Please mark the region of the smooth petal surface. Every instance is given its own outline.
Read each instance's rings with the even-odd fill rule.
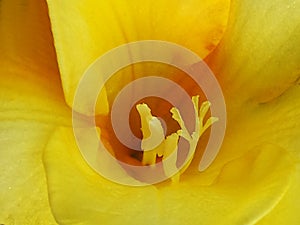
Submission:
[[[55,217],[59,224],[82,224],[86,225],[103,224],[157,224],[159,216],[158,200],[155,188],[151,186],[147,187],[131,187],[115,184],[105,179],[92,170],[85,162],[77,147],[74,137],[72,129],[64,128],[58,128],[54,133],[46,148],[44,156],[44,160],[49,188],[50,203]]]
[[[221,151],[213,165],[206,171],[204,183],[210,183],[217,174],[223,163],[241,154],[248,149],[249,145],[266,142],[278,145],[290,152],[296,162],[300,162],[299,148],[300,144],[300,107],[299,103],[300,93],[299,78],[300,72],[300,50],[299,46],[300,34],[300,1],[284,1],[279,0],[262,2],[254,1],[232,1],[232,12],[227,31],[223,40],[218,48],[207,60],[217,76],[222,85],[227,102],[229,120],[226,138]],[[257,224],[296,224],[300,222],[299,207],[295,201],[298,197],[300,190],[299,176],[300,172],[298,169],[291,186],[285,196],[274,209]]]
[[[0,174],[0,224],[22,224],[26,225],[39,224],[43,225],[56,224],[51,212],[48,199],[45,171],[42,162],[42,151],[49,138],[49,134],[53,131],[53,127],[48,125],[42,124],[38,122],[29,122],[21,120],[15,121],[1,121],[0,126],[0,163],[1,167]]]
[[[292,154],[295,159],[298,163],[296,175],[292,179],[293,181],[291,187],[285,196],[271,213],[264,218],[259,224],[272,224],[276,225],[285,224],[297,224],[300,220],[299,209],[300,211],[300,205],[296,203],[299,198],[300,188],[300,146],[300,104],[299,100],[300,96],[300,85],[296,85],[291,88],[287,91],[279,98],[275,100],[271,103],[264,106],[265,110],[269,113],[263,117],[267,118],[274,114],[282,115],[275,118],[271,124],[269,119],[267,120],[270,128],[275,124],[279,124],[280,128],[275,132],[275,128],[269,130],[267,134],[262,136],[271,135],[270,141],[279,143],[281,146],[285,146]],[[274,110],[270,110],[271,107]]]
[[[289,180],[293,170],[293,163],[284,150],[271,145],[262,145],[257,148],[252,150],[241,157],[226,164],[222,169],[215,181],[210,186],[203,186],[197,182],[201,178],[196,176],[186,182],[180,182],[178,186],[164,187],[160,192],[163,204],[164,214],[169,216],[162,221],[170,224],[195,224],[195,220],[199,224],[254,224],[271,210],[280,200],[285,193],[289,186]]]
[[[299,49],[300,31],[299,27],[300,1],[267,1],[263,2],[253,1],[232,1],[232,11],[227,31],[224,38],[214,53],[208,57],[207,61],[220,81],[226,98],[228,117],[228,130],[222,148],[217,158],[208,170],[200,176],[199,182],[206,184],[211,184],[224,164],[249,150],[252,145],[259,145],[263,143],[270,143],[275,144],[289,151],[299,165],[300,127],[300,109],[299,100],[300,96],[299,75],[300,47]],[[300,221],[298,204],[294,201],[300,193],[299,174],[299,168],[292,180],[292,184],[285,196],[271,212],[257,224],[296,224]],[[184,179],[194,174],[198,165],[196,160],[183,176]]]
[[[127,187],[110,182],[95,173],[85,162],[76,146],[75,140],[71,129],[59,128],[53,135],[45,151],[44,160],[47,176],[51,205],[55,217],[60,224],[96,224],[100,223],[111,224],[122,224],[126,223],[135,224],[196,224],[230,224],[253,224],[261,218],[273,208],[287,191],[294,168],[294,164],[287,152],[273,145],[261,145],[241,157],[226,164],[212,184],[207,186],[201,185],[197,180],[202,177],[196,175],[189,180],[184,180],[176,185],[162,185],[139,188]]]
[[[1,10],[0,13],[0,82],[0,121],[6,119],[15,119],[32,120],[49,123],[70,124],[66,118],[71,115],[69,109],[64,102],[62,90],[50,28],[49,19],[47,16],[47,6],[43,2],[35,0],[25,1],[11,1],[7,0],[0,3]]]
[[[291,179],[293,180],[291,186],[288,191],[285,195],[284,197],[274,209],[260,221],[259,220],[258,225],[266,225],[273,224],[271,225],[292,224],[298,224],[300,220],[300,216],[299,213],[300,209],[300,205],[298,204],[300,185],[300,170],[298,165],[297,172],[297,174]]]
[[[37,0],[20,1],[2,0],[0,6],[0,124],[0,224],[22,224],[26,225],[37,224],[56,224],[50,210],[47,192],[45,174],[42,163],[42,152],[55,124],[71,125],[70,118],[70,111],[65,103],[59,76],[49,21],[45,2]]]
[[[227,22],[230,4],[229,0],[212,0],[173,1],[166,0],[160,1],[124,1],[120,0],[106,1],[89,0],[84,2],[77,0],[71,2],[67,0],[62,1],[48,0],[52,27],[65,96],[67,103],[71,106],[73,102],[73,98],[79,81],[87,67],[97,58],[106,52],[122,44],[134,41],[143,40],[160,40],[174,42],[189,48],[197,53],[203,58],[214,49],[223,35]],[[106,100],[101,100],[96,108],[98,113],[104,113],[107,111]],[[125,76],[135,76],[132,73]]]
[[[299,150],[300,142],[299,138],[300,134],[300,104],[299,100],[300,96],[300,85],[295,85],[279,97],[268,103],[256,105],[255,107],[251,107],[240,112],[239,117],[234,117],[230,118],[230,123],[228,126],[227,135],[223,145],[224,151],[223,150],[219,158],[223,161],[226,153],[227,157],[240,154],[248,148],[244,147],[259,144],[265,142],[275,144],[287,150],[298,160],[300,160],[300,155]],[[238,153],[235,149],[241,149]]]
[[[230,17],[227,30],[222,41],[216,50],[207,61],[217,76],[225,93],[228,104],[238,104],[245,101],[255,103],[261,103],[270,101],[279,96],[290,87],[296,84],[300,76],[300,47],[299,43],[300,37],[300,0],[277,0],[273,1],[243,0],[239,1],[233,0],[232,3]]]

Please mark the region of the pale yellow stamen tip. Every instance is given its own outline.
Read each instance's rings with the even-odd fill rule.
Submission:
[[[162,157],[163,168],[166,176],[170,176],[173,183],[178,183],[180,174],[184,172],[189,165],[196,149],[197,144],[202,134],[213,124],[219,120],[215,117],[210,117],[204,124],[203,122],[205,117],[209,110],[211,103],[208,101],[203,102],[199,108],[199,96],[193,96],[192,101],[194,106],[195,120],[195,131],[190,134],[186,127],[179,110],[175,106],[170,110],[172,117],[180,125],[180,130],[166,137],[165,137],[162,125],[158,118],[151,114],[151,109],[145,104],[140,104],[136,107],[140,115],[141,121],[141,129],[143,136],[141,147],[144,152],[142,162],[145,165],[150,165],[155,166],[157,157]],[[176,164],[177,160],[177,155],[179,136],[185,139],[189,142],[189,155],[184,166],[179,173],[174,175],[174,171],[178,171]]]
[[[141,118],[141,128],[143,135],[142,145],[141,148],[145,151],[153,150],[153,149],[157,147],[162,143],[165,138],[164,135],[164,131],[162,126],[161,123],[157,117],[153,117],[151,113],[151,109],[145,104],[140,104],[136,106]]]

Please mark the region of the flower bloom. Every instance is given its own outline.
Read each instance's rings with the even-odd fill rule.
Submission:
[[[26,2],[19,0],[1,0],[0,5],[0,120],[0,160],[1,164],[0,197],[0,224],[198,224],[296,224],[300,221],[297,201],[300,188],[299,178],[300,92],[299,79],[300,63],[300,1],[291,0],[265,1],[251,0],[227,1],[223,0],[207,1],[192,1],[185,3],[162,1],[127,2],[121,1],[46,1],[30,0]],[[84,70],[100,55],[121,44],[145,39],[166,40],[182,45],[194,51],[205,60],[216,76],[223,90],[227,105],[228,125],[226,134],[220,153],[208,169],[203,172],[196,170],[208,135],[203,135],[193,161],[176,184],[168,181],[159,184],[142,187],[128,187],[111,182],[100,176],[86,164],[78,149],[72,132],[71,109],[76,88]],[[103,137],[109,141],[110,135],[109,129],[105,130],[105,119],[110,107],[110,99],[123,86],[132,79],[127,76],[121,76],[124,80],[118,83],[112,80],[100,95],[100,101],[96,106],[97,118]],[[141,65],[135,71],[143,71],[150,67]],[[102,101],[108,97],[108,102]]]

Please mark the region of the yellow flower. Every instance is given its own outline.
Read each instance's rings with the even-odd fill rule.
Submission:
[[[229,5],[229,1],[190,1],[184,4],[179,1],[146,1],[142,3],[117,1],[60,1],[48,0],[50,23],[46,3],[38,0],[17,1],[1,0],[0,5],[0,133],[0,179],[0,224],[206,224],[296,224],[300,221],[297,200],[300,189],[299,154],[300,138],[300,88],[299,83],[300,63],[300,1],[290,0],[265,1],[251,0],[231,1],[229,19],[226,33],[214,52],[210,53],[219,42],[226,26]],[[161,184],[142,187],[129,187],[113,183],[100,176],[87,165],[77,148],[72,130],[71,109],[74,94],[80,77],[88,65],[100,55],[120,44],[143,39],[158,39],[175,42],[191,49],[203,57],[216,75],[225,95],[228,117],[228,127],[222,147],[216,159],[206,171],[200,173],[197,168],[202,152],[197,150],[195,159],[181,177],[179,183],[173,184],[167,181]],[[119,85],[102,93],[102,98],[115,94]],[[108,104],[98,104],[96,110],[103,114],[107,113]],[[204,147],[204,141],[199,143],[198,150]]]

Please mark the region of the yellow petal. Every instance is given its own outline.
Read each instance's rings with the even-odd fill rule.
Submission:
[[[69,105],[72,106],[75,91],[79,81],[87,67],[98,57],[115,47],[129,42],[148,39],[160,40],[174,42],[189,48],[197,53],[203,58],[215,48],[221,38],[226,26],[229,12],[230,0],[212,0],[199,1],[195,0],[187,2],[162,0],[164,1],[124,1],[120,0],[106,1],[89,0],[84,2],[77,0],[71,2],[67,0],[60,1],[54,0],[48,0],[51,22],[62,80],[66,100]],[[104,98],[100,100],[97,113],[107,113],[107,103]]]
[[[300,104],[299,100],[300,96],[300,83],[291,87],[287,90],[279,97],[270,102],[256,106],[254,111],[258,111],[254,115],[252,120],[260,121],[260,125],[256,122],[256,127],[252,129],[257,131],[256,138],[262,141],[266,140],[271,143],[275,143],[285,149],[292,153],[295,158],[300,161],[300,153],[299,149],[300,143]]]
[[[224,146],[223,144],[224,150],[221,154],[223,154],[220,159],[225,156],[241,154],[242,150],[236,153],[236,149],[238,149],[242,146],[254,146],[266,142],[278,145],[291,153],[296,159],[300,160],[300,154],[299,150],[300,142],[299,138],[300,134],[300,103],[298,99],[300,98],[300,86],[296,84],[279,97],[268,103],[258,105],[252,108],[248,107],[248,109],[243,111],[240,115],[239,121],[235,120],[231,117],[228,129],[228,134],[225,139]],[[244,152],[248,148],[243,148]]]
[[[300,128],[299,119],[300,113],[298,100],[300,91],[299,86],[299,72],[300,50],[299,46],[300,34],[299,24],[300,18],[300,1],[266,1],[262,2],[245,0],[240,2],[232,1],[232,11],[224,38],[214,53],[209,56],[207,60],[221,83],[227,103],[228,126],[226,137],[219,155],[213,166],[223,163],[236,157],[249,149],[249,147],[240,148],[242,146],[254,146],[266,142],[276,144],[299,157],[299,134]]]
[[[53,135],[45,151],[44,162],[46,170],[51,206],[56,220],[61,224],[118,224],[122,223],[131,224],[193,224],[197,223],[210,224],[251,224],[261,218],[274,207],[283,196],[290,184],[290,178],[293,174],[294,164],[287,152],[273,145],[262,145],[239,158],[230,162],[223,167],[221,173],[211,186],[202,186],[198,180],[202,178],[198,174],[183,180],[176,185],[163,184],[163,185],[136,188],[119,185],[104,179],[87,166],[77,149],[73,134],[71,129],[59,128]]]
[[[255,103],[269,101],[279,96],[288,88],[296,83],[299,78],[300,64],[300,47],[299,43],[300,37],[300,0],[294,0],[262,1],[256,0],[244,0],[242,1],[232,1],[232,9],[227,30],[222,41],[215,52],[208,61],[214,72],[218,76],[227,98],[227,102],[238,102],[251,101]]]
[[[297,172],[293,178],[291,187],[287,193],[277,206],[264,218],[258,223],[259,225],[270,224],[278,225],[283,224],[296,224],[300,221],[299,210],[299,204],[296,204],[295,199],[298,199],[300,188],[300,154],[299,150],[300,142],[299,138],[300,134],[300,105],[299,101],[300,93],[300,86],[298,85],[289,88],[283,95],[269,103],[260,106],[261,112],[260,117],[265,118],[263,124],[270,129],[260,133],[260,138],[265,140],[267,136],[269,141],[277,144],[288,149],[297,163],[298,163]]]
[[[0,163],[1,167],[0,174],[0,224],[56,224],[49,207],[45,175],[42,163],[42,151],[53,128],[53,124],[60,124],[71,125],[70,118],[70,111],[65,103],[58,71],[49,20],[47,16],[47,7],[45,2],[37,0],[19,1],[2,0],[0,4],[0,99]]]
[[[152,186],[138,188],[125,186],[113,183],[105,179],[92,170],[86,163],[82,157],[77,147],[74,137],[72,129],[64,128],[60,128],[56,130],[46,148],[44,156],[44,160],[49,188],[50,203],[55,217],[59,224],[83,224],[87,225],[102,224],[144,224],[146,220],[151,224],[157,224],[159,213],[156,191]]]
[[[0,100],[0,120],[7,119],[19,119],[32,120],[49,123],[70,124],[70,120],[65,117],[70,116],[70,111],[64,101],[52,38],[50,28],[50,24],[47,15],[47,6],[43,2],[36,0],[31,0],[25,3],[21,0],[17,1],[7,1],[1,1],[0,24]]]
[[[266,225],[273,224],[271,225],[292,224],[298,224],[300,220],[300,216],[299,213],[300,209],[300,205],[296,203],[298,198],[299,200],[300,182],[300,174],[299,165],[298,167],[297,173],[293,178],[293,180],[291,186],[288,190],[288,191],[284,197],[274,209],[260,221],[256,224],[259,225]]]
[[[254,224],[271,210],[279,202],[286,192],[289,187],[290,180],[294,172],[294,164],[287,152],[275,146],[269,145],[262,145],[241,157],[226,164],[212,185],[204,186],[201,185],[201,176],[197,175],[191,176],[179,182],[177,186],[163,186],[159,191],[159,195],[161,199],[162,217],[161,224],[209,224]]]
[[[1,204],[0,217],[0,224],[22,224],[26,225],[35,224],[56,224],[50,209],[46,184],[46,178],[44,168],[42,162],[42,152],[54,127],[36,122],[29,122],[21,120],[16,121],[1,121],[0,126],[0,163],[1,167],[0,174],[0,200]]]

